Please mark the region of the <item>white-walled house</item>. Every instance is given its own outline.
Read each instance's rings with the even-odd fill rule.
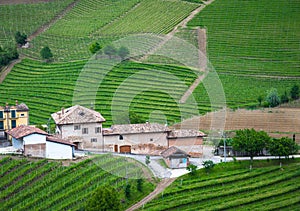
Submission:
[[[94,110],[90,109],[84,107],[79,105],[76,105],[66,109],[62,109],[62,110],[52,114],[51,115],[55,122],[58,135],[63,139],[65,139],[75,144],[76,144],[77,148],[82,149],[101,149],[103,145],[102,124],[105,120],[100,113]]]
[[[134,124],[114,125],[109,128],[105,128],[103,131],[104,141],[103,150],[106,151],[126,153],[147,154],[159,154],[163,150],[168,148],[168,142],[167,137],[170,130],[167,126],[155,123],[145,123],[143,124]]]
[[[44,131],[38,128],[33,127],[29,126],[20,126],[15,128],[14,128],[7,132],[12,138],[13,147],[21,151],[23,151],[24,155],[28,156],[45,158],[54,159],[72,159],[74,152],[74,147],[75,145],[66,141],[50,136]]]
[[[184,151],[174,146],[171,146],[171,147],[163,151],[161,154],[169,168],[173,168],[171,169],[178,168],[186,168],[189,164],[189,159],[190,155]]]

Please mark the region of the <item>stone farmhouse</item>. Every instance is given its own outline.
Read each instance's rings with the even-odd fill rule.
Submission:
[[[79,105],[76,105],[66,109],[62,108],[61,110],[57,112],[52,114],[51,116],[55,122],[56,126],[56,132],[59,137],[67,140],[71,142],[76,145],[76,148],[81,149],[95,149],[93,148],[101,149],[103,145],[102,124],[105,120],[100,113],[90,109],[84,107]]]
[[[171,147],[163,151],[161,154],[169,168],[186,168],[189,164],[189,159],[190,155],[184,151],[174,146]]]
[[[54,159],[72,159],[74,156],[74,149],[75,145],[66,141],[49,135],[44,131],[38,128],[33,127],[29,126],[22,125],[12,129],[6,132],[12,137],[12,144],[14,148],[24,153],[25,156],[29,156],[36,157]]]
[[[55,122],[57,135],[61,138],[67,140],[76,145],[77,149],[98,150],[108,152],[128,153],[143,154],[160,155],[161,152],[172,146],[175,146],[181,150],[183,150],[193,156],[198,156],[202,154],[202,144],[205,134],[201,132],[193,130],[172,130],[167,126],[155,123],[131,124],[117,125],[113,125],[109,128],[102,128],[102,124],[105,120],[100,113],[95,111],[96,110],[86,108],[79,105],[76,105],[69,108],[61,110],[51,115]]]

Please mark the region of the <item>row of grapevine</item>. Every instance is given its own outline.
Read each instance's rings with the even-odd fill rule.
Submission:
[[[254,208],[259,209],[277,209],[286,208],[300,203],[299,194],[300,186],[297,181],[300,179],[300,173],[297,162],[293,164],[290,164],[282,169],[278,167],[268,167],[255,169],[248,172],[241,168],[239,173],[231,175],[228,171],[228,175],[218,179],[207,176],[207,180],[203,181],[200,176],[196,178],[185,176],[181,179],[180,178],[164,191],[163,196],[158,197],[144,206],[144,210],[164,210],[169,209],[192,210],[223,210],[227,209],[242,210]],[[281,203],[276,203],[277,199],[281,199]],[[192,182],[188,181],[192,178]]]
[[[20,170],[20,174],[16,171],[8,173],[11,177],[21,177],[15,183],[3,191],[1,191],[0,197],[1,205],[1,209],[8,210],[12,209],[21,210],[28,210],[32,209],[37,210],[75,210],[82,209],[85,205],[85,201],[90,197],[92,193],[98,186],[109,185],[117,189],[119,197],[125,202],[121,205],[125,208],[146,195],[150,191],[154,189],[152,184],[143,179],[143,191],[139,192],[136,188],[136,180],[129,175],[141,174],[140,165],[134,163],[124,159],[107,154],[88,159],[78,163],[73,164],[67,167],[60,164],[60,162],[30,161],[26,161],[26,166],[31,166],[30,171],[25,175]],[[131,184],[131,191],[135,194],[136,198],[125,198],[124,192],[124,188],[127,183]],[[126,168],[128,172],[129,179],[113,174],[115,172],[120,172]],[[110,162],[110,169],[108,172],[100,166]],[[13,162],[18,159],[12,158],[8,163]],[[0,185],[0,188],[4,187]]]

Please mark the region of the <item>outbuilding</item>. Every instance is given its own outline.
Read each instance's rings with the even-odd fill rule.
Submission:
[[[13,147],[23,152],[25,156],[29,156],[36,157],[54,159],[72,159],[74,152],[74,144],[68,142],[54,137],[49,135],[44,131],[38,128],[27,126],[22,125],[12,129],[7,132],[12,138],[12,143]]]
[[[174,146],[171,147],[163,151],[161,154],[169,168],[173,168],[171,169],[178,168],[186,168],[189,164],[189,157],[191,156],[184,151]]]

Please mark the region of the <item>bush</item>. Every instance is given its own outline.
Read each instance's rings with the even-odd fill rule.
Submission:
[[[212,160],[206,160],[208,161],[203,161],[202,164],[204,167],[207,173],[209,173],[214,166],[215,165]]]
[[[197,166],[193,164],[189,164],[186,168],[189,172],[190,170],[190,174],[192,175],[195,175],[196,174]]]

